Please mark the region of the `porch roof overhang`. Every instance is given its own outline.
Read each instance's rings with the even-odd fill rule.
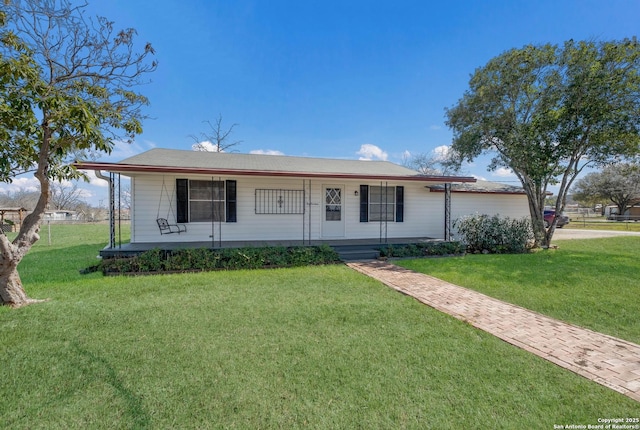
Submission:
[[[494,194],[503,195],[526,195],[525,191],[517,191],[513,192],[507,191],[498,191],[476,190],[466,190],[452,189],[450,193],[463,194],[489,194],[496,195]],[[444,193],[445,189],[428,187],[431,192],[438,193]],[[550,192],[546,194],[551,194]]]
[[[478,180],[473,183],[464,183],[454,184],[451,188],[450,193],[477,194],[522,195],[526,195],[525,190],[521,187],[500,183],[482,180]],[[445,192],[444,186],[441,184],[425,185],[432,192]]]
[[[455,183],[475,183],[477,178],[462,176],[406,175],[375,173],[316,172],[307,171],[265,170],[194,167],[171,166],[163,165],[150,165],[118,163],[84,162],[75,162],[74,167],[83,170],[105,171],[123,174],[125,176],[137,173],[198,175],[221,176],[249,176],[298,178],[313,179],[350,179],[423,182],[432,184]]]

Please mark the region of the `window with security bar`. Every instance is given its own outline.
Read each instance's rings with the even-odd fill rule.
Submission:
[[[189,180],[189,210],[191,222],[207,222],[211,221],[220,222],[225,222],[225,181],[194,180]]]
[[[304,214],[305,205],[304,204],[305,197],[304,190],[267,189],[255,189],[255,214]]]
[[[369,186],[369,221],[395,221],[394,217],[396,212],[396,187]]]

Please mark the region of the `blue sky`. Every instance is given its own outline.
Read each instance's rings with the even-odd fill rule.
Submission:
[[[144,125],[144,131],[132,146],[119,145],[105,161],[116,161],[154,147],[190,149],[194,141],[190,136],[209,131],[204,121],[223,116],[223,127],[238,123],[231,138],[244,141],[234,149],[244,153],[259,151],[299,156],[386,159],[400,164],[404,153],[428,153],[451,142],[452,135],[444,123],[444,108],[455,104],[467,87],[470,74],[493,57],[509,49],[531,43],[560,43],[569,39],[612,40],[636,35],[639,27],[640,4],[637,0],[467,1],[385,1],[181,0],[92,0],[89,12],[109,17],[119,27],[136,27],[141,44],[149,40],[157,51],[158,70],[149,76],[152,82],[138,89],[150,98],[149,119]],[[466,168],[465,173],[491,180],[515,181],[504,172],[487,172],[485,163],[480,160]],[[105,187],[85,186],[93,203],[106,195]],[[32,180],[25,178],[22,183],[25,187]]]

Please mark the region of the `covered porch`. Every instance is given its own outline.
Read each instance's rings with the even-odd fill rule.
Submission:
[[[131,257],[152,249],[169,250],[203,248],[213,249],[278,246],[288,247],[293,246],[310,246],[327,245],[335,249],[343,261],[374,259],[379,256],[379,249],[388,245],[404,245],[431,242],[438,242],[443,240],[426,237],[411,237],[409,238],[389,238],[382,242],[378,239],[355,239],[321,240],[304,241],[300,240],[286,241],[218,241],[186,242],[182,243],[170,242],[128,243],[112,246],[108,246],[100,251],[100,257],[105,258],[114,258]]]
[[[306,211],[302,214],[304,219],[309,218],[309,227],[302,231],[309,236],[294,240],[222,240],[222,234],[218,231],[211,235],[211,239],[199,241],[186,240],[144,241],[129,243],[122,243],[121,236],[122,222],[120,202],[120,173],[109,172],[109,176],[98,175],[109,182],[109,212],[110,234],[109,244],[100,253],[100,257],[105,258],[130,257],[152,249],[159,249],[167,251],[179,249],[193,249],[197,248],[216,249],[251,247],[282,246],[286,247],[295,246],[309,246],[328,245],[336,250],[344,261],[376,258],[380,254],[379,249],[389,245],[404,245],[451,240],[452,223],[451,218],[451,183],[443,183],[444,216],[443,235],[438,238],[429,235],[405,237],[393,237],[387,234],[387,220],[380,219],[377,237],[363,238],[348,238],[312,239],[310,233],[311,227],[310,211]],[[212,223],[212,232],[215,227],[219,227],[218,223]],[[172,233],[172,239],[181,235]]]

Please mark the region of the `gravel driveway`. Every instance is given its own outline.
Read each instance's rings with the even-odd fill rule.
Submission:
[[[583,230],[562,228],[564,229],[556,229],[553,238],[554,240],[575,239],[579,239],[602,238],[620,236],[636,236],[640,237],[640,232],[617,231],[597,230]]]

